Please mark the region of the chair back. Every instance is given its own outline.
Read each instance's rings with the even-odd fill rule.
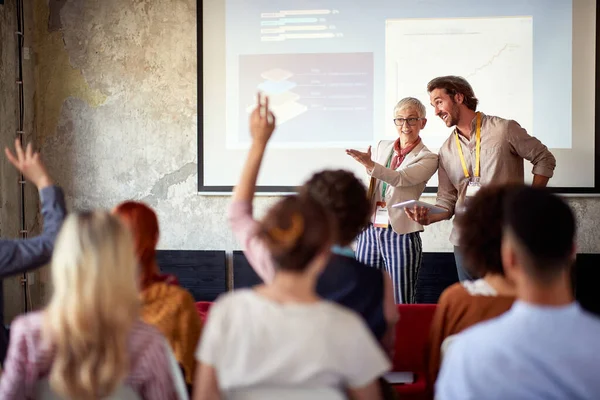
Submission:
[[[399,314],[399,320],[396,326],[396,342],[393,366],[393,371],[412,372],[423,372],[425,369],[425,355],[430,329],[437,304],[401,304],[397,306]]]
[[[212,302],[204,301],[200,301],[195,303],[196,309],[203,323],[206,321],[210,307],[212,306]]]

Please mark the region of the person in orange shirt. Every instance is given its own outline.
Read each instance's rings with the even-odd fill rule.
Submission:
[[[194,380],[195,363],[194,354],[201,335],[202,323],[195,307],[194,299],[190,293],[179,286],[175,277],[171,275],[161,275],[156,260],[156,247],[159,237],[159,228],[157,216],[153,210],[143,202],[127,201],[118,205],[113,211],[132,232],[139,265],[139,275],[142,301],[141,310],[141,317],[144,322],[154,326],[164,335],[171,347],[176,359],[183,371],[186,383],[190,388]]]

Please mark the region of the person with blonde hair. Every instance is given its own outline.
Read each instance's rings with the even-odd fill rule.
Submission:
[[[4,371],[0,384],[0,397],[4,400],[38,398],[43,388],[49,386],[51,392],[65,399],[88,399],[117,398],[122,392],[133,391],[142,399],[153,400],[176,399],[173,380],[169,371],[169,358],[164,339],[157,330],[139,320],[140,301],[137,285],[137,265],[130,232],[115,218],[103,210],[70,215],[65,221],[57,240],[51,266],[51,276],[53,291],[49,304],[45,309],[18,317],[12,324],[10,343]]]
[[[366,152],[350,149],[345,152],[365,167],[370,179],[368,197],[372,201],[371,222],[357,238],[356,257],[359,261],[376,268],[386,270],[392,278],[395,302],[399,304],[410,304],[416,302],[416,290],[418,275],[422,261],[422,244],[420,233],[424,230],[422,225],[408,218],[402,209],[391,206],[409,200],[418,200],[422,194],[428,181],[438,169],[438,157],[425,146],[420,137],[420,133],[427,123],[425,106],[416,98],[407,97],[400,100],[394,108],[394,123],[398,136],[395,140],[383,140],[378,143],[373,154],[370,146]]]

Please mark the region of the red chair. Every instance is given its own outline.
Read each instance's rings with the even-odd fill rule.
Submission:
[[[195,303],[196,309],[203,323],[205,323],[208,316],[209,310],[212,304],[212,302],[202,301]]]
[[[405,305],[397,305],[400,318],[396,326],[396,342],[394,359],[393,364],[393,371],[402,372],[413,372],[415,376],[415,381],[411,384],[394,385],[394,387],[402,400],[430,400],[430,395],[427,390],[426,379],[425,353],[431,324],[437,305],[435,304],[409,304]]]

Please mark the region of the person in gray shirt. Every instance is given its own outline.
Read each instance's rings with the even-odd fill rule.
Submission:
[[[0,239],[0,279],[37,268],[49,262],[53,251],[54,243],[66,214],[66,210],[63,191],[53,183],[42,162],[39,153],[33,151],[31,143],[27,145],[26,149],[22,148],[18,138],[15,142],[15,153],[6,147],[5,154],[9,161],[23,174],[26,179],[35,185],[39,190],[41,202],[41,211],[44,221],[43,231],[40,235],[26,239]],[[8,346],[8,333],[3,324],[0,324],[0,361],[4,360]],[[2,288],[0,280],[0,321],[4,321]]]

